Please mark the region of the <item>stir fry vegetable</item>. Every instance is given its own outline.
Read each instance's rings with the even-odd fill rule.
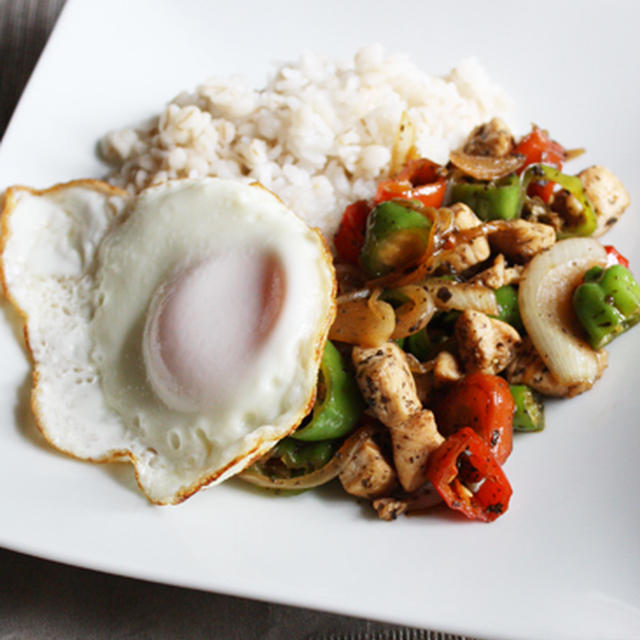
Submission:
[[[588,236],[593,234],[597,226],[596,214],[585,193],[582,183],[578,177],[564,174],[554,167],[547,165],[541,164],[530,167],[525,174],[527,178],[543,177],[561,186],[572,196],[577,206],[572,212],[571,219],[567,221],[562,232],[562,236]]]
[[[519,331],[523,330],[522,321],[519,308],[518,295],[518,290],[514,285],[505,284],[494,291],[499,310],[497,317],[501,320],[508,323]]]
[[[335,447],[331,442],[327,441],[308,444],[303,444],[290,437],[286,437],[278,443],[272,451],[272,457],[277,458],[289,469],[299,471],[310,472],[327,464],[333,455]]]
[[[427,207],[439,207],[443,202],[447,186],[447,181],[440,166],[426,159],[414,159],[409,161],[403,169],[393,179],[381,181],[378,186],[375,198],[376,203],[398,198],[416,201]]]
[[[462,181],[455,184],[451,187],[450,197],[453,202],[462,202],[468,205],[482,221],[497,219],[509,220],[519,217],[523,204],[523,188],[520,178],[515,173],[510,175],[494,182],[472,182]]]
[[[341,261],[357,265],[358,263],[360,252],[365,240],[365,231],[368,217],[371,207],[367,201],[362,200],[349,205],[344,212],[339,228],[335,236],[334,240],[337,256]]]
[[[427,477],[450,508],[460,511],[469,518],[490,521],[494,520],[507,510],[512,492],[512,489],[504,473],[492,454],[485,440],[470,428],[466,427],[451,435],[430,457],[426,473]],[[475,492],[461,480],[461,470],[470,467],[473,477],[483,481]]]
[[[619,220],[630,199],[619,180],[602,166],[591,167],[574,176],[565,172],[565,164],[581,152],[567,150],[538,126],[517,141],[503,122],[496,119],[475,128],[462,148],[452,151],[446,167],[415,156],[415,149],[401,141],[393,156],[394,175],[379,182],[374,197],[348,205],[334,239],[338,280],[337,314],[323,358],[315,407],[303,424],[244,475],[249,482],[271,488],[309,488],[338,477],[346,492],[370,501],[380,517],[387,520],[443,503],[468,518],[490,523],[508,510],[512,489],[502,468],[520,436],[545,429],[543,396],[570,397],[591,388],[606,368],[607,354],[601,347],[640,321],[640,287],[628,269],[628,262],[613,246],[603,246],[593,238]]]
[[[550,137],[546,131],[534,126],[532,131],[522,139],[514,149],[514,153],[524,155],[525,161],[520,170],[535,164],[551,165],[560,171],[566,159],[567,154],[564,148]],[[538,196],[544,203],[549,203],[555,189],[555,183],[551,177],[546,180],[539,180],[533,181],[527,185],[527,190],[530,196]]]
[[[369,277],[383,276],[395,269],[401,269],[409,264],[413,264],[423,254],[428,245],[431,223],[427,218],[409,206],[405,206],[395,199],[381,203],[374,208],[368,218],[364,242],[360,255],[360,263]]]
[[[442,434],[447,436],[465,427],[470,427],[483,439],[498,463],[502,465],[511,453],[513,444],[513,425],[514,401],[508,384],[503,378],[479,372],[475,372],[467,375],[451,386],[450,390],[440,399],[435,410],[438,427]]]
[[[544,429],[544,406],[541,395],[537,393],[526,385],[510,385],[510,389],[515,405],[513,417],[513,431],[539,431]]]
[[[589,342],[594,349],[599,349],[640,321],[640,287],[629,270],[621,264],[615,264],[605,269],[601,267],[594,267],[585,273],[583,284],[577,287],[573,296],[573,305],[577,316],[589,336]]]
[[[325,347],[320,369],[320,396],[316,401],[308,422],[302,426],[291,435],[292,439],[308,442],[314,442],[344,437],[355,429],[361,417],[363,405],[357,386],[353,377],[347,370],[342,357],[336,347],[328,340]]]

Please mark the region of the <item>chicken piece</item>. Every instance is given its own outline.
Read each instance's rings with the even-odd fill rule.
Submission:
[[[524,269],[523,265],[513,265],[515,266],[505,268],[504,275],[504,285],[519,284]]]
[[[433,375],[434,387],[441,387],[456,381],[464,376],[455,357],[449,351],[440,351],[434,359]]]
[[[508,156],[512,151],[514,147],[514,141],[512,133],[502,119],[496,117],[489,121],[474,128],[468,138],[463,149],[465,153],[472,155],[499,157]]]
[[[519,334],[511,325],[474,310],[465,310],[458,319],[455,326],[455,335],[458,342],[459,353],[464,369],[468,373],[476,371],[494,375],[504,370],[516,355],[516,347],[521,341]]]
[[[589,389],[592,385],[588,384],[570,385],[561,383],[546,366],[529,339],[525,339],[519,346],[515,357],[505,370],[505,376],[510,384],[524,384],[545,395],[557,397],[572,397]],[[601,376],[607,365],[607,351],[600,350],[598,378]]]
[[[458,244],[452,252],[444,255],[441,264],[448,267],[457,273],[462,273],[467,269],[489,258],[490,254],[490,249],[489,244],[485,236],[481,235],[469,241]],[[449,207],[453,214],[455,227],[459,230],[467,230],[478,226],[482,224],[481,220],[477,217],[470,207],[463,203],[456,203]]]
[[[349,462],[339,475],[340,482],[347,493],[368,499],[374,498],[390,493],[396,486],[396,474],[393,468],[385,459],[379,447],[372,438],[366,438]]]
[[[426,466],[429,455],[433,450],[437,449],[444,440],[443,436],[438,432],[434,416],[431,410],[425,409],[412,415],[405,421],[390,428],[395,466],[399,481],[405,491],[411,492],[417,489],[426,482]]]
[[[595,165],[584,170],[578,175],[582,183],[586,194],[595,210],[597,221],[597,227],[593,234],[594,237],[600,236],[614,225],[630,204],[630,196],[621,181],[611,171],[604,167]]]
[[[423,406],[428,403],[431,397],[434,387],[433,370],[423,372],[414,372],[413,375],[416,386],[417,394],[420,402]],[[425,365],[428,363],[422,363]]]
[[[504,255],[501,253],[495,257],[493,265],[485,269],[477,274],[472,278],[471,282],[485,286],[493,289],[497,289],[508,284],[518,284],[522,271],[522,265],[517,265],[513,267],[508,267]]]
[[[505,277],[506,261],[503,254],[500,253],[496,256],[492,265],[476,274],[470,281],[493,289],[497,289],[501,287],[505,284]]]
[[[422,408],[417,393],[415,382],[409,368],[405,353],[394,343],[390,342],[376,348],[354,347],[351,355],[356,371],[356,379],[371,414],[388,427],[402,423]]]
[[[434,393],[443,387],[461,378],[463,374],[455,357],[449,351],[441,351],[431,360],[426,362],[420,363],[420,371],[413,371],[412,373],[416,386],[418,397],[422,405],[428,405],[432,398]]]
[[[377,512],[380,518],[386,521],[394,521],[398,516],[403,514],[408,511],[409,504],[407,500],[390,497],[380,498],[373,501],[373,506]]]
[[[489,242],[493,249],[502,253],[515,262],[520,263],[526,263],[539,253],[551,247],[556,241],[556,233],[553,227],[542,223],[532,222],[521,219],[496,222],[488,234]]]
[[[442,503],[442,498],[432,486],[428,485],[421,490],[402,497],[384,497],[376,499],[372,503],[380,518],[387,521],[391,521],[395,519],[401,514],[419,511],[424,511]]]
[[[444,438],[438,433],[434,417],[431,411],[422,409],[413,376],[409,368],[406,354],[394,343],[388,343],[379,348],[370,348],[354,347],[352,356],[356,369],[356,379],[370,410],[374,416],[390,429],[395,467],[402,487],[407,491],[412,491],[425,483],[425,466],[429,453],[440,445]]]

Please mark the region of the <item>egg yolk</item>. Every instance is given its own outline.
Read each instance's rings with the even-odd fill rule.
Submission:
[[[178,411],[199,411],[210,409],[230,396],[244,369],[250,366],[274,328],[282,310],[286,291],[285,272],[280,260],[274,254],[258,250],[236,249],[214,255],[196,264],[183,269],[154,293],[147,315],[143,339],[143,351],[148,379],[154,391],[167,406]]]

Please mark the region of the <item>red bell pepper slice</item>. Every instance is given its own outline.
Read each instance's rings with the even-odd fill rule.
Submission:
[[[338,229],[334,237],[334,243],[339,261],[346,262],[357,265],[361,248],[364,244],[367,218],[372,208],[368,201],[360,200],[347,206]]]
[[[393,179],[381,181],[378,185],[375,200],[376,204],[390,199],[397,198],[420,201],[423,205],[437,208],[441,206],[446,192],[447,180],[441,176],[442,167],[426,158],[410,160],[400,173]]]
[[[547,132],[539,128],[534,127],[531,132],[524,137],[516,146],[513,152],[525,156],[525,164],[517,171],[521,172],[528,166],[532,164],[539,163],[552,164],[560,169],[566,158],[566,151],[560,144],[550,138]]]
[[[532,197],[537,196],[541,198],[545,203],[549,203],[555,189],[557,183],[550,181],[536,181],[530,183],[527,189],[528,195]]]
[[[566,157],[566,151],[560,144],[550,138],[547,132],[534,126],[532,131],[522,139],[514,149],[514,153],[525,156],[525,162],[518,172],[519,174],[532,164],[541,163],[552,165],[561,170]],[[544,202],[549,203],[555,187],[555,183],[550,181],[532,182],[528,188],[528,195],[541,197]]]
[[[471,427],[487,444],[499,464],[503,464],[511,453],[513,445],[513,416],[515,405],[508,383],[501,377],[478,372],[474,372],[466,376],[452,386],[435,408],[436,421],[439,429],[444,436],[452,434],[464,427]]]
[[[414,187],[434,182],[441,177],[442,166],[426,158],[416,158],[407,162],[401,171],[397,174],[396,178],[401,181],[406,180],[410,181]]]
[[[445,179],[439,179],[438,181],[412,188],[410,182],[400,182],[391,180],[387,181],[383,181],[379,183],[375,199],[376,203],[380,203],[384,201],[396,198],[400,198],[408,200],[419,200],[423,205],[436,208],[440,207],[444,199],[447,184]]]
[[[495,520],[507,510],[512,493],[512,489],[502,469],[493,456],[484,440],[470,428],[466,427],[451,435],[429,456],[426,473],[428,479],[448,506],[463,513],[466,517],[487,522]],[[460,478],[460,470],[463,460],[473,468],[477,476],[484,480],[475,491],[466,486]]]
[[[629,267],[629,263],[628,259],[618,252],[616,248],[612,245],[603,245],[607,256],[607,267],[617,264],[621,265],[628,269]]]

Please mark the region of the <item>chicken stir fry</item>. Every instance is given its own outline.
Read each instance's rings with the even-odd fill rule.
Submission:
[[[424,484],[426,465],[430,452],[438,448],[444,439],[437,429],[433,413],[427,409],[423,409],[417,393],[417,388],[409,367],[406,355],[395,343],[389,342],[378,348],[367,348],[355,347],[352,352],[357,381],[370,413],[389,429],[391,439],[392,455],[399,481],[404,490],[408,492],[414,491]]]
[[[594,240],[618,221],[631,201],[621,181],[606,168],[594,165],[573,176],[563,172],[563,166],[580,152],[568,151],[537,127],[519,141],[499,118],[474,128],[462,148],[453,152],[446,167],[409,154],[400,173],[380,182],[375,198],[348,206],[334,240],[339,289],[337,318],[331,330],[318,388],[318,400],[311,416],[244,476],[255,483],[281,489],[315,486],[337,477],[346,492],[370,502],[380,519],[392,520],[402,514],[423,511],[441,502],[472,519],[492,521],[507,510],[512,490],[502,467],[512,450],[515,432],[538,431],[544,428],[543,396],[570,397],[592,388],[608,364],[604,346],[640,320],[640,288],[628,268],[628,261],[613,248]]]

